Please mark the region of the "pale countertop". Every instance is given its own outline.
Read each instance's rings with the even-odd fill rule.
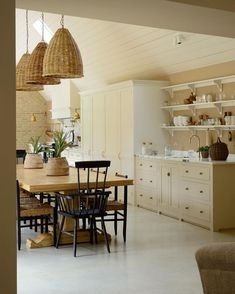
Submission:
[[[226,161],[214,161],[210,159],[199,159],[198,157],[196,158],[176,157],[172,156],[165,156],[160,154],[158,155],[148,155],[136,154],[135,156],[137,157],[149,159],[154,160],[159,160],[171,162],[189,162],[189,163],[213,165],[235,164],[235,154],[233,154],[229,155]]]

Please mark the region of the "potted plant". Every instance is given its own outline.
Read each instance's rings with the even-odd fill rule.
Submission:
[[[63,131],[57,131],[53,133],[54,144],[53,142],[51,150],[53,157],[48,157],[48,162],[46,166],[47,175],[50,176],[68,175],[69,173],[69,166],[66,158],[65,157],[61,157],[61,153],[68,147],[72,146],[72,142],[67,142],[68,138],[68,133],[64,133]]]
[[[41,154],[39,153],[43,151],[43,148],[40,142],[40,137],[42,136],[33,136],[32,138],[31,136],[29,143],[31,146],[31,152],[28,152],[26,155],[24,163],[24,168],[35,169],[39,168],[43,168],[43,159]]]
[[[205,145],[207,146],[201,146],[198,150],[198,152],[200,152],[202,156],[202,158],[206,159],[207,158],[209,157],[209,146]]]

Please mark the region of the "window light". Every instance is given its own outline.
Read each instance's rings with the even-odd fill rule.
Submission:
[[[44,40],[48,43],[49,43],[53,35],[53,33],[50,28],[49,28],[45,22],[43,22],[44,26]],[[42,38],[42,19],[40,18],[34,22],[33,25],[35,29],[39,34]]]

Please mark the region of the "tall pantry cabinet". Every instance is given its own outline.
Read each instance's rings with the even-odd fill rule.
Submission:
[[[81,142],[83,155],[92,159],[103,159],[111,160],[110,172],[117,172],[123,175],[128,175],[129,178],[134,178],[134,154],[141,154],[142,143],[150,144],[151,148],[162,153],[168,140],[167,134],[162,131],[160,127],[161,122],[165,119],[164,114],[161,110],[160,107],[165,99],[165,94],[160,88],[168,84],[164,81],[133,80],[111,85],[104,88],[90,91],[80,92],[81,104]],[[135,204],[133,189],[129,189],[128,199],[129,203]]]

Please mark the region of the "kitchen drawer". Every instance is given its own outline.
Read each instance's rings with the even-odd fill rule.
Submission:
[[[157,176],[153,174],[149,174],[139,173],[136,175],[136,183],[137,185],[141,185],[142,187],[142,185],[150,188],[156,188],[157,186]]]
[[[205,221],[210,221],[210,206],[205,204],[198,203],[194,203],[186,200],[183,200],[180,205],[181,209],[182,217],[186,219],[184,220],[187,220],[187,216],[199,219]]]
[[[209,202],[210,200],[210,188],[209,184],[189,181],[181,181],[180,187],[181,193],[179,193],[188,199],[196,199],[194,200]]]
[[[136,169],[139,170],[147,170],[151,172],[151,170],[156,170],[157,166],[159,166],[159,162],[155,160],[149,160],[141,158],[137,157],[139,158],[136,158]]]
[[[181,176],[183,177],[197,179],[207,181],[211,180],[210,179],[210,167],[201,166],[197,166],[183,165],[181,168]]]
[[[138,186],[136,186],[136,200],[137,206],[138,206],[152,210],[156,211],[157,209],[157,195],[156,190],[152,189],[148,189]]]

